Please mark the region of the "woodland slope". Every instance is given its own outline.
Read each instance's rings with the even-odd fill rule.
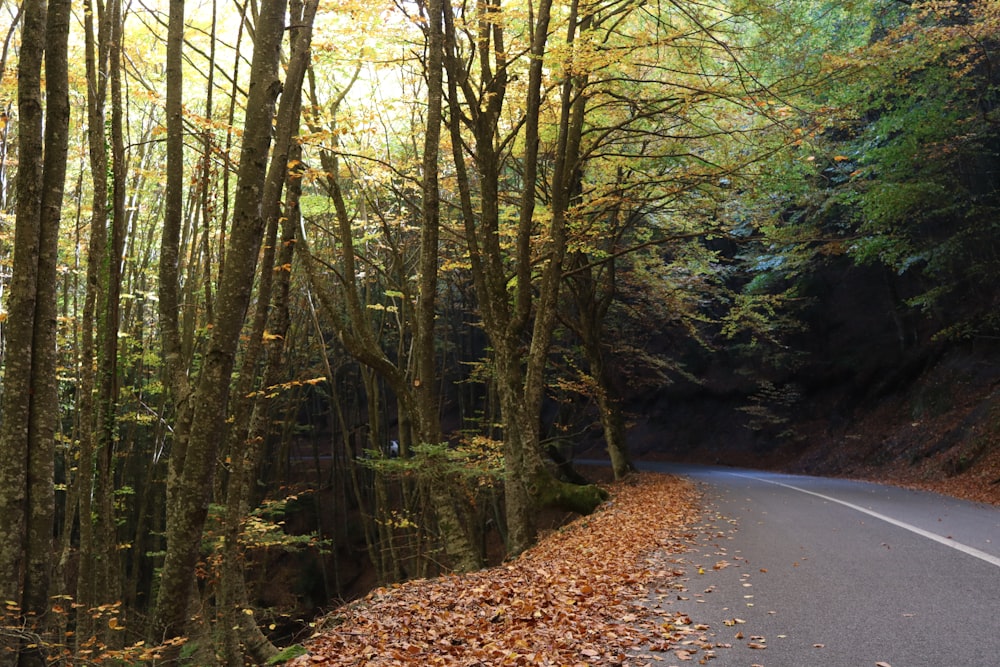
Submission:
[[[692,364],[700,370],[698,381],[681,380],[631,398],[632,444],[636,458],[716,463],[824,475],[857,477],[916,486],[983,502],[1000,503],[1000,350],[992,337],[957,342],[933,338],[943,320],[904,315],[893,298],[892,275],[882,270],[832,262],[815,275],[807,329],[789,342],[801,359],[794,370],[781,373],[765,370],[766,383],[752,373],[752,366],[734,356],[694,358]],[[909,322],[908,344],[899,327],[904,318]]]

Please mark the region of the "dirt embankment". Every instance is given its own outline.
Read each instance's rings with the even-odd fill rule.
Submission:
[[[785,467],[791,470],[853,476],[914,486],[982,502],[1000,504],[1000,358],[954,348],[936,357],[910,382],[882,395],[877,394],[854,409],[850,420],[834,426],[818,417],[796,425],[796,441],[782,447],[788,457]]]
[[[1000,301],[1000,295],[957,296],[930,312],[919,312],[904,303],[928,288],[915,277],[833,258],[813,271],[797,288],[803,299],[795,316],[802,329],[772,343],[720,340],[712,350],[682,345],[668,330],[653,339],[654,353],[673,360],[685,371],[664,382],[637,389],[624,382],[617,388],[630,412],[630,445],[636,458],[698,462],[865,478],[914,485],[985,502],[1000,503],[1000,341],[986,325],[978,334],[959,340],[941,334],[962,328],[955,323],[990,320]]]
[[[981,502],[1000,504],[1000,352],[956,347],[928,352],[858,381],[832,383],[799,393],[793,404],[768,406],[767,419],[761,419],[761,405],[752,392],[733,391],[723,394],[707,389],[683,399],[679,395],[660,397],[654,410],[634,412],[633,445],[637,458],[674,460],[740,466],[813,474],[854,477],[918,487]]]

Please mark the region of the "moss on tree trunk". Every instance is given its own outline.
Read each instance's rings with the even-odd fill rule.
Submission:
[[[544,469],[535,474],[533,487],[537,489],[535,500],[540,507],[563,510],[585,515],[593,513],[609,496],[607,491],[594,484],[584,485],[579,485],[561,481]]]

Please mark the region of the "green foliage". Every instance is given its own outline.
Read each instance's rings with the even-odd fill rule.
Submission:
[[[268,660],[266,664],[271,665],[275,665],[282,664],[295,658],[308,654],[307,650],[300,644],[295,644],[285,648]]]
[[[859,90],[854,102],[856,115],[873,119],[859,127],[851,143],[859,155],[859,167],[864,176],[849,183],[856,205],[856,223],[861,235],[850,250],[859,261],[880,261],[900,273],[919,271],[927,288],[909,303],[927,309],[946,304],[961,290],[986,290],[1000,277],[1000,266],[995,255],[1000,199],[989,174],[998,166],[996,127],[986,115],[997,90],[989,68],[982,60],[997,46],[994,39],[976,37],[996,21],[981,3],[971,3],[964,28],[955,24],[956,16],[946,11],[932,11],[930,6],[908,18],[894,34],[871,48],[873,56],[893,47],[895,56],[889,68],[877,68],[862,80],[865,86],[874,84],[872,95]],[[951,314],[957,321],[944,327],[949,335],[966,335],[991,326],[975,306]],[[898,41],[903,35],[912,38],[907,42]]]
[[[779,437],[787,437],[794,434],[786,426],[790,420],[793,411],[803,398],[798,387],[793,384],[782,384],[778,385],[766,379],[759,381],[757,391],[749,397],[750,401],[747,405],[742,406],[738,409],[749,416],[747,427],[754,431],[767,431],[778,430]]]
[[[269,499],[262,501],[260,505],[251,510],[244,523],[239,535],[240,544],[247,549],[280,549],[288,552],[312,548],[321,548],[326,544],[314,533],[296,535],[286,532],[284,516],[291,510],[291,506],[300,498],[296,495],[291,495],[278,499]],[[222,539],[221,528],[223,524],[226,509],[223,505],[211,504],[209,510],[209,517],[206,524],[206,538],[217,542]]]
[[[494,486],[500,479],[503,472],[502,442],[479,435],[471,435],[458,445],[444,443],[415,445],[411,449],[411,456],[391,458],[372,450],[367,450],[368,458],[364,459],[365,465],[383,474],[417,478],[423,480],[439,481],[445,479],[453,479],[462,483],[472,482],[478,489]]]
[[[198,653],[200,645],[196,640],[191,642],[188,642],[183,645],[179,653],[179,657],[182,662],[194,658],[197,653]]]
[[[298,496],[293,495],[283,498],[263,501],[261,505],[251,511],[245,521],[240,536],[241,543],[247,548],[256,549],[278,548],[287,551],[321,547],[323,543],[315,533],[299,535],[293,535],[286,532],[284,517],[289,510],[289,505],[298,500]]]
[[[908,304],[938,318],[941,336],[964,337],[997,332],[988,295],[1000,276],[997,241],[1000,230],[1000,199],[993,174],[1000,165],[998,124],[992,116],[999,90],[989,63],[997,47],[997,17],[988,2],[926,3],[887,10],[875,3],[849,3],[850,19],[828,3],[813,6],[827,17],[809,33],[812,45],[825,51],[814,75],[828,77],[826,82],[785,100],[797,111],[786,128],[772,127],[761,139],[776,148],[726,210],[734,223],[763,235],[762,242],[744,252],[742,259],[751,274],[743,294],[756,297],[779,293],[798,277],[807,275],[825,255],[849,254],[857,263],[884,265],[909,282]],[[779,313],[777,309],[743,300],[735,318],[759,326]],[[800,60],[788,51],[773,65],[779,68]],[[871,16],[873,29],[868,37],[856,21]],[[837,25],[850,25],[849,38],[837,34]]]

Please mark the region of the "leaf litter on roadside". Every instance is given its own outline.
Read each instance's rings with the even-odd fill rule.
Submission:
[[[596,514],[576,519],[510,563],[468,574],[451,575],[382,588],[328,616],[307,644],[308,654],[291,663],[295,665],[388,665],[392,664],[451,665],[617,665],[637,667],[664,660],[647,652],[677,651],[674,657],[687,662],[703,645],[696,635],[703,630],[683,614],[648,608],[642,604],[651,583],[683,574],[656,568],[657,559],[643,557],[655,552],[682,553],[688,548],[692,527],[700,516],[698,492],[692,483],[665,475],[642,474],[610,486],[612,497]]]

